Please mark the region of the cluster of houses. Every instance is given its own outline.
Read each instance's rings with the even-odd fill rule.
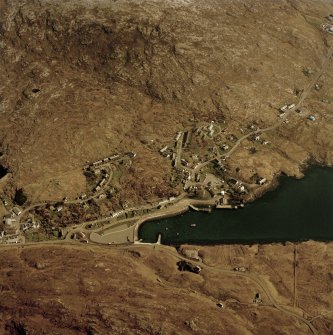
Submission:
[[[115,154],[110,156],[94,162],[89,165],[84,167],[84,169],[94,169],[101,166],[108,164],[122,158],[123,156],[119,154]],[[134,152],[127,152],[123,155],[126,155],[132,158],[136,157],[136,153]]]
[[[41,226],[40,225],[39,223],[34,221],[32,218],[28,218],[26,222],[21,224],[20,226],[20,230],[24,232],[25,231],[31,229],[37,229]]]
[[[211,138],[221,132],[221,129],[219,125],[215,124],[214,120],[213,122],[212,120],[211,123],[207,125],[199,127],[194,130],[194,134],[203,138]]]
[[[16,206],[11,209],[9,214],[5,215],[3,218],[3,223],[4,227],[2,231],[0,231],[0,243],[4,243],[8,244],[19,243],[21,242],[21,237],[20,233],[28,230],[29,229],[39,229],[39,224],[35,222],[32,218],[28,218],[26,222],[19,224],[18,216],[22,214],[22,208]]]
[[[333,24],[325,24],[327,23],[323,24],[323,26],[322,26],[324,31],[329,32],[327,33],[333,34]],[[331,17],[331,16],[332,15],[328,16]]]
[[[279,114],[280,118],[286,117],[285,116],[287,111],[290,110],[292,110],[297,106],[293,103],[288,105],[287,104],[279,108],[280,116]]]
[[[253,134],[250,138],[253,142],[259,142],[264,145],[266,145],[270,143],[270,142],[262,138],[259,133],[255,133],[257,134]]]
[[[84,167],[84,170],[88,170],[93,172],[96,176],[102,175],[101,179],[93,190],[94,193],[101,191],[103,186],[106,184],[109,177],[109,174],[106,168],[110,165],[109,164],[121,159],[125,156],[127,156],[131,158],[135,158],[137,153],[133,152],[126,152],[124,155],[116,154],[110,156],[100,160],[94,162],[89,165]],[[106,197],[106,195],[100,195],[98,199],[102,199]],[[84,200],[83,196],[86,198],[85,194],[80,197],[80,199]]]
[[[109,174],[106,172],[105,172],[102,178],[97,185],[93,190],[93,192],[99,192],[106,183],[108,178],[109,178]]]
[[[282,118],[284,118],[288,110],[293,110],[294,108],[296,112],[300,114],[301,114],[301,110],[297,108],[296,110],[294,102],[293,104],[285,105],[279,108],[279,112],[280,112],[279,116]],[[316,119],[316,117],[312,114],[308,116],[308,119],[311,121],[315,121]],[[288,123],[288,120],[286,119],[283,121],[286,123]]]
[[[173,159],[174,161],[175,157],[176,154],[173,149],[168,147],[169,146],[165,146],[159,150],[160,154],[164,157]]]
[[[115,154],[113,155],[105,158],[94,162],[90,165],[93,167],[96,167],[101,166],[107,164],[112,161],[116,160],[116,159],[120,158],[120,155],[119,154]]]

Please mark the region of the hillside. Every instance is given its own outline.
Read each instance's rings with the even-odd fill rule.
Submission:
[[[146,246],[117,249],[108,247],[52,246],[31,246],[2,250],[2,265],[0,271],[1,286],[0,333],[6,335],[108,335],[173,335],[177,334],[238,335],[263,334],[268,335],[313,334],[304,321],[313,319],[312,324],[319,334],[325,335],[333,333],[332,312],[332,244],[325,244],[309,242],[297,245],[298,254],[296,302],[294,306],[294,245],[288,245],[200,247],[199,253],[203,258],[204,263],[214,267],[203,266],[201,274],[177,271],[176,263],[179,258],[173,248],[160,247],[155,249]],[[248,270],[243,273],[231,270],[238,266],[246,266]],[[253,303],[256,293],[261,293],[262,303]],[[261,285],[269,291],[270,299],[265,293]],[[279,308],[272,306],[272,301],[278,304]],[[216,306],[218,302],[223,302],[223,307]],[[322,263],[315,262],[319,256]]]
[[[171,163],[157,152],[161,147],[172,140],[177,132],[194,124],[209,121],[224,122],[232,130],[254,123],[263,128],[276,122],[279,107],[296,99],[295,94],[305,89],[322,63],[332,43],[332,36],[322,31],[321,26],[327,14],[333,11],[332,2],[323,0],[314,2],[300,0],[262,1],[113,1],[11,1],[1,0],[0,5],[0,105],[1,121],[0,125],[1,163],[11,173],[1,185],[7,195],[12,196],[15,188],[23,188],[27,193],[30,202],[47,199],[60,199],[65,196],[74,197],[88,189],[82,170],[83,165],[116,152],[134,151],[138,155],[131,168],[125,171],[120,181],[120,198],[135,204],[178,194],[181,190],[170,185]],[[271,180],[281,172],[301,177],[301,168],[308,163],[333,164],[331,108],[333,72],[330,65],[319,81],[320,91],[313,90],[304,102],[304,110],[316,113],[316,123],[291,117],[289,124],[266,134],[272,145],[249,154],[249,143],[244,142],[230,159],[228,168],[231,175],[237,167],[241,179],[247,183],[255,171]]]

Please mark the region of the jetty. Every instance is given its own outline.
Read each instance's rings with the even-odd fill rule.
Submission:
[[[193,205],[189,205],[189,207],[195,211],[196,211],[200,212],[198,211],[209,212],[209,214],[212,210],[211,206],[205,207],[197,207]]]
[[[225,204],[218,204],[220,205],[216,205],[216,209],[234,209],[243,208],[244,206],[244,204],[237,205]]]

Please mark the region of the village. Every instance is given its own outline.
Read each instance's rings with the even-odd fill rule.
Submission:
[[[62,199],[46,201],[34,204],[19,203],[0,193],[0,199],[7,210],[0,228],[0,244],[33,243],[48,240],[75,240],[87,243],[91,241],[98,243],[101,239],[99,234],[93,234],[118,222],[129,220],[135,223],[141,217],[160,216],[155,214],[164,211],[169,216],[168,207],[176,207],[177,203],[186,199],[189,207],[197,211],[211,211],[212,207],[219,209],[237,209],[243,207],[249,193],[262,188],[269,188],[271,180],[266,176],[253,173],[250,184],[237,176],[237,170],[231,171],[228,165],[229,156],[246,140],[250,143],[248,149],[251,154],[273,144],[264,135],[277,128],[299,120],[305,120],[310,123],[316,121],[317,116],[300,108],[301,103],[312,88],[318,91],[322,88],[317,82],[322,73],[323,69],[314,76],[308,88],[301,92],[298,102],[285,104],[276,110],[276,123],[268,127],[261,127],[256,122],[243,125],[235,124],[229,125],[223,120],[211,120],[211,122],[196,122],[195,126],[178,131],[173,141],[166,143],[159,149],[159,153],[172,164],[172,173],[170,177],[170,185],[179,191],[179,196],[164,199],[141,206],[132,206],[125,200],[121,202],[121,209],[107,212],[107,205],[102,212],[100,203],[107,204],[117,193],[114,181],[120,170],[131,166],[136,156],[135,152],[116,153],[85,165],[83,171],[87,181],[87,193],[79,194],[76,199]],[[120,238],[120,243],[135,242],[138,225],[132,224],[125,240]],[[323,31],[333,35],[333,14],[329,14],[322,26]],[[326,64],[331,57],[331,53],[327,57]],[[201,203],[205,206],[195,206]]]
[[[219,209],[235,209],[243,207],[248,193],[254,189],[269,185],[268,179],[255,173],[251,184],[244,182],[228,169],[228,159],[231,153],[246,139],[252,143],[250,150],[260,150],[260,148],[272,144],[263,136],[266,130],[253,123],[242,127],[229,127],[224,121],[219,122],[213,120],[209,122],[200,122],[193,128],[181,130],[175,135],[174,142],[164,145],[159,151],[162,156],[169,160],[172,167],[172,174],[170,178],[170,185],[174,188],[179,190],[180,197],[170,197],[148,205],[136,207],[130,207],[126,200],[122,205],[122,209],[105,214],[100,211],[99,204],[108,202],[114,196],[116,189],[112,183],[119,167],[126,168],[131,166],[136,156],[135,152],[117,153],[83,166],[83,172],[86,177],[89,192],[80,194],[76,199],[65,198],[55,201],[47,201],[29,206],[25,208],[16,204],[10,199],[2,196],[1,200],[8,210],[8,214],[3,217],[3,228],[0,233],[0,242],[5,244],[32,243],[47,240],[61,240],[68,238],[88,243],[91,232],[118,221],[138,218],[143,215],[156,212],[174,205],[178,200],[186,198],[201,202],[208,205],[202,206],[189,205],[192,210],[210,212],[213,207]],[[311,122],[316,120],[314,115],[302,113],[294,103],[283,106],[277,110],[277,125],[286,124],[291,113],[300,116],[305,117]],[[70,235],[71,227],[75,228]],[[77,229],[78,225],[85,229]],[[128,238],[129,243],[135,241]]]

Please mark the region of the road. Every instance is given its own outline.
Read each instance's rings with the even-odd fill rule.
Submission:
[[[179,137],[176,143],[176,154],[175,163],[175,167],[180,168],[181,168],[181,161],[182,147],[184,135],[184,132],[180,132],[179,135]]]
[[[258,275],[247,272],[241,272],[219,268],[215,266],[206,263],[202,263],[202,261],[196,261],[191,259],[191,263],[198,265],[202,268],[203,271],[212,271],[216,273],[226,274],[243,278],[246,278],[256,284],[265,294],[270,302],[272,306],[281,312],[291,317],[293,317],[304,323],[311,331],[315,335],[319,334],[318,333],[317,329],[313,326],[311,322],[303,317],[295,311],[294,311],[279,304],[275,299],[273,295],[268,288],[265,283]],[[189,259],[179,254],[175,249],[171,249],[171,247],[161,245],[153,244],[146,244],[137,244],[125,247],[122,247],[122,249],[129,249],[135,247],[153,247],[161,251],[179,259],[188,261]]]
[[[327,68],[329,64],[330,59],[333,53],[333,45],[329,50],[327,56],[323,62],[321,67],[317,74],[314,77],[307,87],[302,93],[298,101],[295,105],[295,107],[287,111],[285,115],[277,122],[274,125],[261,129],[260,128],[241,137],[241,138],[237,140],[234,146],[226,153],[224,153],[209,160],[200,164],[195,168],[194,167],[193,172],[199,172],[202,168],[210,163],[216,159],[220,159],[224,157],[226,158],[230,156],[238,147],[244,140],[256,134],[263,133],[273,130],[282,125],[289,115],[301,106],[304,101],[311,91],[312,87],[316,84],[323,73]]]
[[[88,202],[88,201],[96,198],[103,193],[104,193],[104,188],[106,188],[110,183],[112,179],[112,168],[110,167],[109,173],[109,177],[105,183],[103,188],[99,191],[84,199],[79,199],[67,201],[65,204],[67,205],[76,204],[80,204]],[[27,213],[33,209],[38,207],[42,207],[48,205],[55,205],[60,202],[63,202],[63,200],[57,200],[53,201],[45,201],[33,204],[23,209],[21,213],[17,217],[16,219],[18,223],[19,225],[23,216]]]
[[[236,141],[235,145],[231,148],[229,152],[224,153],[198,165],[196,168],[192,169],[181,166],[180,161],[181,159],[182,145],[184,133],[181,132],[176,145],[176,166],[187,169],[192,175],[214,160],[229,157],[238,147],[244,140],[256,134],[270,131],[282,125],[283,123],[290,113],[294,112],[298,108],[299,108],[309,94],[312,88],[326,69],[333,54],[333,45],[328,51],[327,57],[324,60],[320,69],[309,84],[307,88],[303,91],[297,103],[293,109],[287,111],[284,117],[273,125],[262,129],[258,129],[243,136]],[[34,208],[49,205],[54,205],[60,201],[47,201],[34,204],[24,209],[21,214],[17,218],[18,224],[19,224],[23,216]],[[97,197],[105,191],[102,189],[101,191],[97,192],[84,200],[80,199],[69,201],[65,204],[82,204]],[[102,223],[112,220],[111,216],[110,216],[88,222],[83,222],[80,226],[91,223],[92,224]],[[141,207],[137,207],[126,210],[126,212],[135,210],[150,209],[155,208],[151,206],[143,206]],[[110,169],[110,175],[104,187],[108,186],[112,178],[111,167]],[[184,196],[178,198],[177,200],[181,200]]]

